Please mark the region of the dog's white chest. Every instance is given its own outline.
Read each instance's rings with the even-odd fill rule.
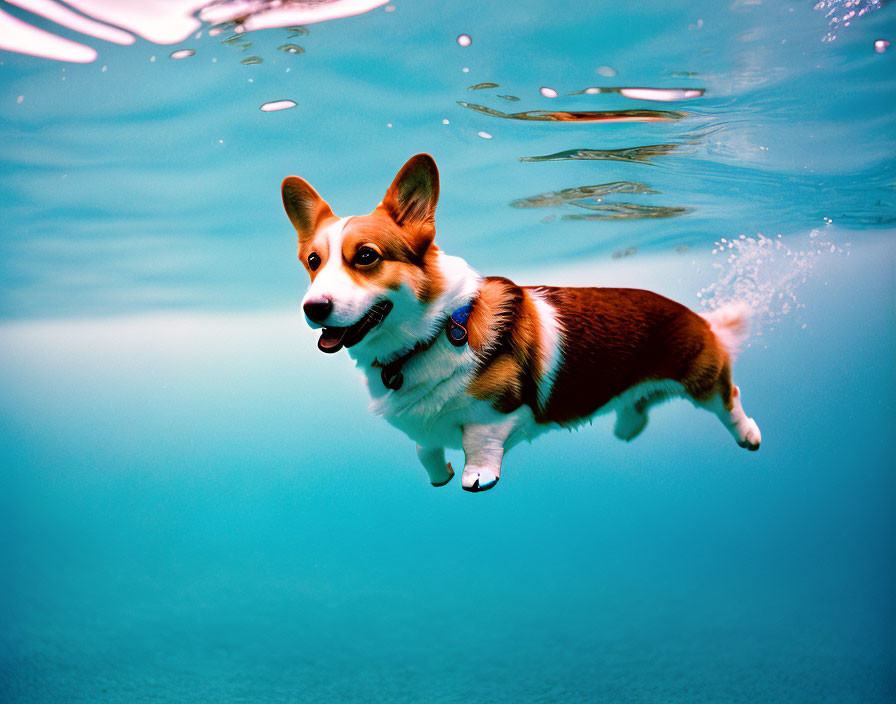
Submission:
[[[468,395],[465,391],[475,371],[476,357],[468,347],[455,348],[445,339],[439,339],[430,349],[412,357],[402,368],[403,382],[400,390],[390,391],[385,388],[380,377],[380,367],[365,369],[372,398],[371,411],[382,416],[391,424],[401,430],[421,446],[461,447],[462,426],[477,419],[488,408],[487,404]]]

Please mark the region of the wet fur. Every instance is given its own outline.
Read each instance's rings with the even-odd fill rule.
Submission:
[[[434,243],[434,215],[439,189],[437,168],[429,155],[416,155],[397,174],[381,203],[368,215],[338,219],[307,181],[289,176],[283,183],[284,206],[298,234],[298,255],[312,278],[305,302],[326,300],[334,305],[325,325],[352,326],[375,304],[388,299],[394,306],[385,319],[348,351],[367,376],[373,409],[417,442],[419,458],[434,485],[441,486],[451,479],[454,470],[444,462],[444,447],[463,447],[466,458],[462,485],[473,492],[491,488],[498,481],[504,452],[521,440],[530,439],[550,428],[576,426],[601,413],[616,412],[615,435],[630,442],[646,427],[650,406],[678,396],[715,413],[741,446],[759,449],[759,428],[742,410],[739,389],[731,383],[731,361],[747,335],[748,311],[740,305],[702,316],[663,296],[639,289],[520,286],[503,277],[481,277],[461,259],[444,254]],[[445,321],[452,311],[472,301],[472,313],[467,323],[468,345],[454,348],[444,336]],[[399,390],[386,389],[380,377],[382,365],[402,359],[403,384]],[[361,247],[370,247],[382,255],[373,266],[357,266],[352,260]],[[312,251],[320,257],[321,265],[312,271],[307,260]]]

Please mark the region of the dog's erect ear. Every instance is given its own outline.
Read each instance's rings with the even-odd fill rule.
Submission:
[[[428,154],[417,154],[407,161],[397,175],[383,198],[382,205],[394,221],[402,227],[417,227],[426,234],[434,235],[434,217],[439,195],[439,181],[438,170],[432,157]]]
[[[282,196],[285,209],[288,216],[298,233],[300,241],[312,237],[318,226],[324,219],[335,217],[329,206],[320,196],[311,185],[301,178],[294,176],[285,178],[282,184]]]

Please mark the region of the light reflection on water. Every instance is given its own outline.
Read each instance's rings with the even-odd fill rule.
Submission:
[[[442,169],[443,196],[439,210],[439,242],[474,261],[523,262],[546,256],[525,246],[545,224],[554,237],[548,256],[559,262],[585,252],[601,258],[633,246],[641,252],[710,246],[720,235],[805,233],[828,218],[847,228],[890,227],[894,221],[893,110],[886,98],[889,52],[877,55],[856,22],[835,42],[819,42],[817,12],[756,10],[740,5],[713,15],[714,32],[687,17],[685,43],[673,9],[665,19],[638,17],[650,33],[634,38],[593,9],[605,49],[594,57],[594,35],[569,29],[559,17],[551,20],[565,38],[496,16],[461,25],[475,41],[459,47],[456,33],[441,39],[417,36],[426,8],[372,12],[347,20],[240,33],[235,22],[191,27],[188,60],[157,63],[152,45],[106,46],[100,68],[67,66],[7,54],[7,69],[35,68],[8,83],[11,97],[3,103],[6,201],[10,235],[1,246],[10,267],[2,306],[7,316],[127,308],[139,301],[180,301],[180,306],[286,304],[297,284],[275,189],[283,176],[293,172],[319,181],[339,213],[368,211],[381,195],[378,185],[410,151],[431,151]],[[640,183],[649,188],[636,199],[614,197],[589,214],[571,204],[534,217],[507,205],[538,193],[561,193],[581,184]],[[108,247],[117,226],[185,254],[178,270],[150,267],[141,254]],[[82,253],[75,272],[40,242],[62,240]],[[561,92],[591,81],[601,75],[600,93],[544,97],[540,86]],[[663,104],[624,96],[633,85],[661,93],[642,97],[700,95]],[[884,36],[883,10],[860,18],[865,36]],[[423,43],[428,58],[412,61],[396,49],[402,42]],[[243,265],[248,255],[278,276],[260,276]],[[492,37],[497,28],[513,26],[514,41]],[[193,252],[216,251],[210,269]],[[301,53],[283,39],[302,36]],[[28,217],[29,207],[46,213],[37,223]],[[158,289],[158,297],[121,293]],[[472,87],[477,103],[459,101]],[[85,260],[99,274],[84,276]]]

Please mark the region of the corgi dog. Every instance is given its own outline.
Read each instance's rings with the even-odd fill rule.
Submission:
[[[374,210],[364,216],[338,217],[309,183],[293,175],[282,181],[284,210],[298,233],[298,254],[312,281],[301,303],[309,325],[321,331],[317,348],[331,354],[345,348],[366,376],[373,411],[412,438],[432,486],[444,486],[455,476],[444,448],[462,449],[466,458],[461,481],[463,489],[481,493],[499,482],[504,454],[513,446],[552,428],[576,426],[601,413],[616,412],[614,435],[629,442],[645,430],[651,405],[680,396],[716,414],[741,447],[757,451],[761,438],[757,423],[743,411],[739,389],[731,380],[731,363],[747,334],[749,310],[737,304],[702,316],[658,294],[639,289],[520,286],[503,277],[482,277],[462,259],[445,254],[434,242],[439,180],[436,164],[429,154],[417,154],[403,166]]]

